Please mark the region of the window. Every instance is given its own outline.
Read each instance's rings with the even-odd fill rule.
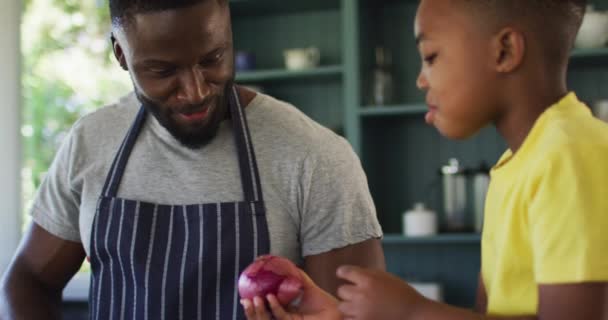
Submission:
[[[19,113],[20,108],[19,63],[20,59],[19,50],[19,24],[20,0],[2,0],[0,14],[0,62],[0,96],[3,100],[0,104],[0,143],[3,154],[0,158],[0,218],[2,222],[0,229],[0,277],[8,265],[19,240],[19,219],[18,215],[19,210],[19,172],[20,164]]]
[[[56,151],[70,127],[81,116],[108,103],[113,102],[130,90],[131,84],[128,74],[119,68],[113,57],[111,44],[109,40],[110,20],[106,2],[94,0],[28,0],[25,4],[21,29],[23,114],[21,130],[23,151],[21,176],[23,213],[23,227],[28,226],[31,220],[29,214],[34,195],[55,155]],[[81,272],[67,288],[65,294],[69,298],[86,298],[88,282],[88,263],[84,262]]]

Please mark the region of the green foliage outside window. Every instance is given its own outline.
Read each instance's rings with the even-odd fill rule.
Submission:
[[[114,60],[109,39],[110,24],[106,0],[26,0],[24,6],[21,32],[22,46],[22,86],[23,102],[22,119],[23,169],[22,173],[24,220],[24,226],[29,224],[29,212],[34,195],[54,157],[57,150],[69,129],[79,117],[119,98],[130,90],[131,84],[128,74],[120,69]]]

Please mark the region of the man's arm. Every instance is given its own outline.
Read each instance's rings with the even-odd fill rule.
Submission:
[[[380,239],[371,239],[356,244],[337,249],[321,254],[309,256],[305,258],[305,266],[304,268],[307,273],[318,286],[335,296],[339,286],[345,282],[337,278],[336,273],[337,268],[343,265],[354,265],[372,269],[385,270],[385,260]]]
[[[78,270],[85,257],[85,252],[81,244],[61,239],[49,233],[33,222],[21,243],[21,244],[10,266],[0,284],[0,319],[4,320],[17,319],[57,319],[61,318],[60,311],[61,297],[62,291],[68,282]]]

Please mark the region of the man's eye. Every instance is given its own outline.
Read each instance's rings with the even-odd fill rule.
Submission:
[[[167,77],[175,73],[175,68],[152,68],[148,70],[153,74],[157,76],[163,77]]]
[[[213,65],[221,61],[224,55],[224,52],[222,51],[216,53],[211,56],[204,59],[200,62],[201,65],[206,66]]]

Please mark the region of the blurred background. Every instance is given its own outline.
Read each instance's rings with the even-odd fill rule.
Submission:
[[[314,119],[347,139],[361,158],[386,236],[384,242],[389,271],[417,285],[420,290],[431,297],[461,306],[472,306],[477,283],[483,203],[489,179],[487,171],[507,147],[494,129],[487,128],[466,142],[450,142],[424,123],[424,96],[415,86],[420,60],[413,38],[413,25],[417,0],[231,0],[236,52],[237,82],[292,103]],[[5,99],[0,105],[0,141],[4,154],[0,159],[0,213],[3,223],[0,233],[0,274],[8,264],[24,228],[30,221],[28,214],[32,199],[66,132],[79,117],[117,99],[131,90],[130,78],[113,59],[109,37],[109,14],[105,0],[0,0],[0,95]],[[600,118],[608,119],[608,11],[608,0],[595,0],[589,10],[572,55],[569,84]],[[66,319],[86,319],[88,286],[88,266],[85,262],[81,272],[65,291]]]

